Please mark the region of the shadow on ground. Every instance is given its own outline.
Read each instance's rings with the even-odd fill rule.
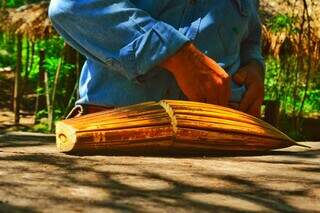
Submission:
[[[11,147],[18,147],[37,146],[41,146],[55,143],[55,137],[56,136],[52,135],[37,133],[24,133],[16,132],[18,133],[12,132],[14,133],[6,133],[0,134],[0,148]]]
[[[261,156],[251,155],[237,156],[233,157],[220,155],[207,157],[168,156],[164,157],[114,156],[74,156],[57,153],[55,149],[53,136],[8,134],[0,136],[0,212],[40,212],[44,210],[51,212],[67,211],[76,212],[82,211],[103,212],[109,211],[146,212],[162,211],[171,212],[176,211],[191,212],[313,212],[320,208],[320,178],[319,161],[320,151],[319,146],[316,142],[313,149],[298,152],[290,151],[273,151]]]
[[[6,203],[0,202],[0,212],[6,212],[23,213],[35,213],[39,212],[34,210],[34,209],[26,207],[20,207],[12,205]]]

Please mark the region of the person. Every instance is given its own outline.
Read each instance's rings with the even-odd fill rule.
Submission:
[[[237,102],[240,110],[258,117],[263,100],[263,81],[264,63],[260,47],[261,25],[257,10],[258,1],[250,0],[151,0],[51,0],[49,8],[49,16],[55,29],[62,35],[66,42],[83,54],[87,59],[83,67],[80,78],[79,93],[80,97],[75,104],[85,106],[88,112],[93,112],[105,107],[116,107],[134,104],[147,101],[157,101],[163,99],[177,99],[204,102],[224,106],[232,106]]]

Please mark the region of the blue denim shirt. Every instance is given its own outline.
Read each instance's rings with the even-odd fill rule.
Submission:
[[[263,60],[260,49],[260,39],[261,29],[255,0],[126,0],[51,0],[49,15],[54,26],[69,44],[86,56],[87,60],[81,72],[79,92],[81,98],[76,102],[89,104],[123,106],[146,101],[165,99],[182,99],[186,98],[178,86],[173,76],[167,71],[157,66],[162,61],[173,54],[187,42],[192,42],[204,53],[216,61],[231,75],[250,60],[256,60],[263,65]],[[232,94],[231,101],[240,101],[245,88],[232,83]]]

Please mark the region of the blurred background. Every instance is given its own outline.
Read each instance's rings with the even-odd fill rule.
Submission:
[[[49,2],[33,0],[0,0],[0,131],[14,131],[19,130],[41,132],[54,132],[54,121],[64,118],[73,106],[77,96],[78,79],[84,59],[81,55],[65,43],[52,27],[48,18],[47,13]],[[260,0],[260,12],[263,25],[263,44],[262,48],[266,63],[265,90],[265,106],[263,110],[273,124],[296,140],[320,140],[320,19],[320,0]]]

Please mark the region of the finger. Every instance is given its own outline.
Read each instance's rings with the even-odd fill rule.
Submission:
[[[242,69],[238,70],[233,76],[233,79],[237,84],[242,85],[246,83],[248,75],[248,73],[246,69]]]
[[[227,79],[224,80],[226,81],[224,85],[223,98],[224,98],[223,101],[223,106],[228,106],[231,95],[231,80],[229,76]]]
[[[211,90],[211,93],[212,94],[208,95],[207,99],[207,103],[218,105],[219,105],[218,98],[217,94]]]
[[[248,111],[248,115],[249,114],[258,118],[262,117],[261,116],[261,108],[263,100],[261,99],[257,99],[250,107]]]
[[[218,84],[216,85],[217,97],[217,104],[221,106],[226,106],[227,102],[227,100],[225,98],[226,93],[225,95],[224,92],[224,83],[222,79],[217,80]]]
[[[207,58],[206,56],[204,61],[209,68],[216,74],[220,77],[225,78],[227,78],[229,76],[227,72],[217,63],[212,59],[208,57]]]
[[[223,106],[227,106],[231,93],[230,80],[229,76],[225,77],[221,77],[215,74],[216,73],[211,73],[211,78],[213,89],[213,91],[215,94],[217,104]]]
[[[188,93],[184,92],[184,94],[187,98],[189,101],[202,102],[203,100],[203,98],[201,97],[202,96],[194,93]]]
[[[214,87],[214,83],[213,85],[211,81],[210,84],[208,84],[206,88],[207,89],[206,93],[207,95],[207,103],[214,104],[218,105],[219,104],[219,100],[218,96],[219,92],[217,87]]]
[[[229,80],[222,80],[222,85],[218,85],[218,104],[222,106],[227,106],[228,104],[231,93],[230,82]]]
[[[193,81],[198,83],[197,84],[198,98],[201,100],[198,102],[208,103],[217,104],[217,99],[215,91],[212,86],[212,79],[211,79],[208,71],[202,71],[203,74],[198,76],[198,78]],[[209,93],[211,96],[213,97],[209,97]]]
[[[178,82],[179,87],[180,87],[184,94],[187,98],[189,101],[202,102],[205,97],[204,96],[202,85],[201,85],[196,81],[193,83],[195,84],[197,89],[194,88],[196,87],[190,87],[190,86],[185,84],[181,84],[181,82]]]
[[[231,101],[228,103],[228,107],[236,110],[239,110],[239,104],[240,103]]]
[[[257,98],[256,92],[256,88],[252,85],[249,85],[247,91],[245,93],[243,98],[240,103],[240,108],[239,106],[240,111],[247,112],[248,112],[249,108],[254,102]]]

